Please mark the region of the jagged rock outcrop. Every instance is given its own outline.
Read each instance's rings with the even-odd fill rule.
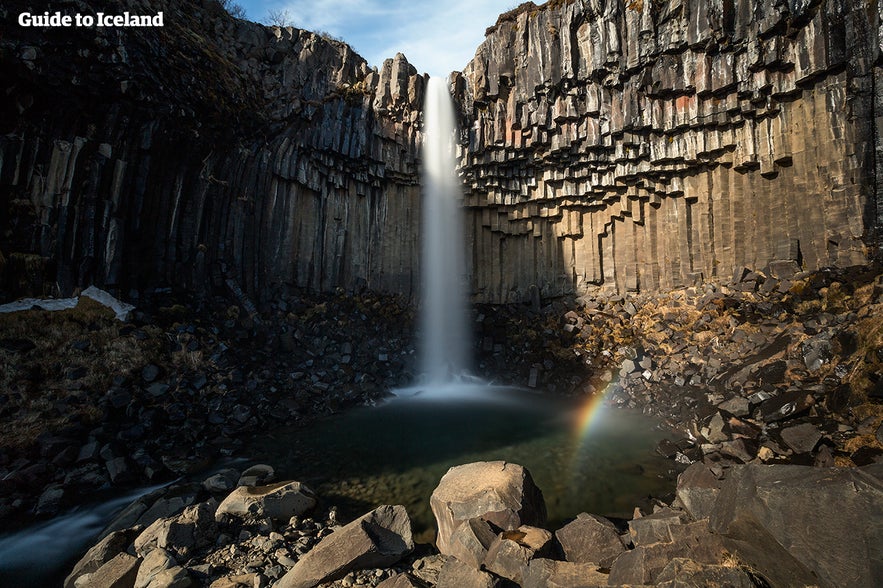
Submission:
[[[307,31],[264,26],[229,17],[214,0],[184,7],[168,0],[130,1],[118,6],[139,15],[164,11],[165,27],[149,29],[103,28],[33,29],[15,26],[17,14],[29,10],[29,2],[13,1],[2,8],[3,120],[0,139],[0,203],[3,232],[0,245],[7,267],[4,290],[13,296],[55,285],[62,294],[93,282],[127,292],[133,288],[173,285],[200,291],[210,285],[240,287],[246,295],[266,300],[300,286],[320,290],[368,288],[410,294],[415,284],[419,199],[417,160],[418,120],[424,80],[400,53],[375,71],[346,44]],[[87,2],[50,2],[39,10],[95,13]]]
[[[857,0],[720,0],[554,1],[539,8],[528,2],[500,19],[455,84],[467,127],[461,157],[467,188],[474,288],[480,301],[527,300],[532,286],[548,296],[603,287],[626,291],[668,289],[697,281],[729,279],[736,268],[762,269],[775,260],[794,260],[806,269],[866,262],[881,219],[881,53],[880,12]]]

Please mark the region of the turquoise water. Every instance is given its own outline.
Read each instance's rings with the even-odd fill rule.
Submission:
[[[503,460],[525,465],[544,494],[551,528],[583,511],[612,517],[631,518],[635,506],[647,506],[649,497],[662,497],[674,491],[676,465],[653,452],[658,441],[667,436],[653,419],[619,408],[601,408],[584,428],[586,409],[579,405],[512,391],[505,394],[506,402],[497,397],[474,400],[395,400],[378,407],[356,409],[301,428],[290,427],[274,431],[251,444],[244,454],[254,461],[273,464],[280,479],[298,479],[318,492],[327,505],[340,505],[344,515],[356,516],[380,504],[405,504],[419,536],[430,538],[435,525],[429,507],[429,496],[450,466],[482,460]]]

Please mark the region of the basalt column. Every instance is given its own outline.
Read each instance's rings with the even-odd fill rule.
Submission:
[[[806,269],[863,263],[871,256],[878,222],[879,126],[880,70],[879,14],[862,2],[847,0],[783,3],[763,0],[644,2],[554,2],[554,7],[525,5],[500,18],[457,83],[464,116],[472,124],[460,158],[468,187],[469,225],[466,234],[473,247],[473,286],[479,301],[526,300],[535,286],[545,296],[607,288],[619,291],[661,290],[705,280],[727,280],[740,268],[764,269],[789,260]]]

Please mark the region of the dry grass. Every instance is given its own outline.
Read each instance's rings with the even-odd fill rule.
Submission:
[[[147,327],[148,337],[144,340],[120,335],[121,324],[109,309],[90,299],[83,297],[76,308],[54,312],[35,310],[0,315],[0,340],[20,339],[32,342],[35,347],[23,353],[0,348],[0,393],[6,396],[0,419],[4,434],[0,439],[0,448],[27,447],[40,433],[56,431],[72,421],[94,422],[101,415],[94,402],[107,390],[116,375],[128,376],[156,358],[162,347],[158,329]],[[69,377],[74,370],[79,372],[75,378]]]

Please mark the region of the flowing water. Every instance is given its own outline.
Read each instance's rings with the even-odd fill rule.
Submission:
[[[90,501],[52,519],[38,523],[13,533],[0,533],[0,586],[22,588],[60,586],[76,562],[91,545],[101,531],[119,511],[138,498],[160,487],[155,486],[131,491],[121,495],[112,491],[105,492],[109,497],[105,500],[100,500],[100,495],[91,497]]]
[[[465,260],[462,202],[462,186],[457,175],[453,144],[456,129],[452,102],[445,81],[431,77],[427,85],[424,113],[422,228],[421,233],[422,246],[421,269],[422,283],[421,326],[421,368],[424,382],[434,384],[448,382],[468,369],[467,350],[471,347],[466,327]]]

